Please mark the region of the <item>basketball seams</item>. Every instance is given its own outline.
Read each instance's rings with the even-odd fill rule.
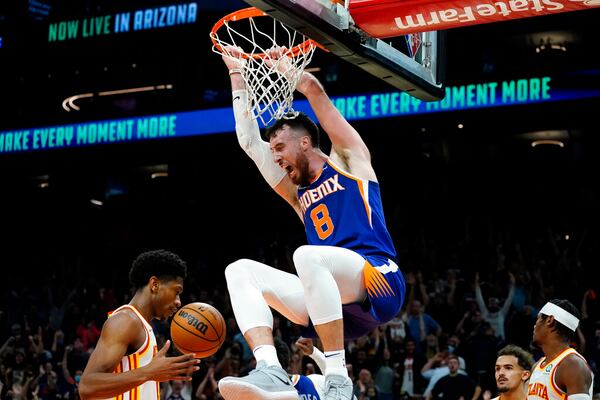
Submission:
[[[195,309],[190,307],[189,308],[185,307],[180,310],[191,311],[192,311],[196,314],[204,319],[212,328],[215,333],[217,333],[217,330],[211,321],[203,314],[199,311]],[[213,317],[217,316],[209,309],[206,310],[209,311]],[[218,336],[218,340],[220,340],[222,335],[221,334],[217,334]],[[215,318],[218,319],[220,318]]]
[[[215,310],[210,309],[206,309],[215,317],[215,319],[219,321],[222,328],[222,330],[220,334],[219,333],[219,337],[225,337],[226,330],[226,326],[225,321],[223,317],[220,313],[218,314],[215,313]]]
[[[174,323],[183,330],[199,338],[208,342],[219,342],[221,338],[213,339],[212,340],[207,338],[187,329],[186,328],[186,327],[182,325],[175,319],[171,322]]]
[[[209,353],[214,349],[220,347],[220,345],[217,345],[207,349],[204,349],[200,351],[190,349],[186,347],[175,344],[175,347],[183,353],[194,353],[195,355],[202,356],[204,356],[200,358],[210,357],[210,356],[215,353],[204,355],[205,353]]]
[[[190,303],[179,309],[171,322],[171,337],[175,346],[179,351],[184,352],[195,353],[198,357],[203,358],[210,356],[216,352],[222,345],[225,339],[227,328],[223,316],[212,305],[203,303]],[[218,330],[217,328],[218,324],[222,327]],[[207,331],[212,329],[212,334]],[[199,350],[193,350],[190,348],[196,348]]]

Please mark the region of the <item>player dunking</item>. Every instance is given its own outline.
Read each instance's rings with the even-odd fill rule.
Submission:
[[[180,297],[187,268],[185,262],[175,254],[162,250],[144,252],[136,258],[129,273],[130,282],[137,290],[130,303],[120,307],[112,313],[102,328],[101,336],[82,376],[79,388],[82,399],[153,400],[159,400],[159,382],[177,379],[191,380],[190,374],[199,368],[195,365],[200,362],[191,355],[185,355],[177,357],[165,357],[170,344],[169,340],[157,353],[157,343],[150,322],[153,319],[165,320],[181,306]]]
[[[298,248],[293,256],[298,277],[251,260],[239,260],[228,266],[225,273],[236,319],[257,360],[257,370],[246,378],[223,378],[219,386],[225,399],[297,399],[297,394],[278,361],[273,343],[271,306],[292,321],[317,333],[323,344],[326,358],[326,390],[324,399],[352,399],[352,384],[345,367],[344,338],[358,337],[393,318],[401,308],[405,292],[405,283],[396,263],[396,253],[385,223],[379,188],[368,148],[357,132],[337,110],[318,81],[311,73],[303,72],[296,89],[305,95],[332,144],[332,153],[328,156],[319,149],[319,129],[305,114],[289,115],[275,122],[266,132],[269,143],[261,139],[257,123],[246,114],[248,95],[240,70],[240,59],[223,56],[231,78],[236,131],[240,145],[255,163],[263,176],[273,189],[289,203],[304,223],[308,245]],[[234,55],[236,48],[229,48]]]
[[[527,393],[528,400],[592,400],[593,375],[583,356],[570,347],[570,343],[578,326],[580,315],[576,307],[567,300],[552,300],[544,305],[540,311],[533,330],[533,344],[543,349],[544,357],[533,367]]]

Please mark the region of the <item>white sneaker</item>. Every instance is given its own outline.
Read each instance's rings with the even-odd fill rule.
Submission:
[[[337,375],[327,375],[325,381],[325,391],[324,400],[351,400],[356,398],[353,394],[353,384],[350,378],[345,376]]]
[[[256,369],[250,372],[248,376],[240,378],[234,377],[226,377],[220,380],[218,385],[221,394],[225,400],[298,400],[298,394],[291,381],[289,376],[286,371],[279,366],[268,366],[263,360],[257,364]]]

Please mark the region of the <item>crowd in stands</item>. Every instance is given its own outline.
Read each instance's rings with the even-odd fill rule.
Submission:
[[[490,241],[489,245],[476,245],[473,240],[460,239],[442,246],[429,239],[420,244],[398,243],[400,263],[407,283],[406,300],[402,312],[391,321],[362,338],[347,343],[346,358],[350,375],[355,383],[355,394],[359,400],[384,400],[416,398],[435,399],[445,376],[453,370],[464,376],[458,395],[465,400],[488,399],[497,395],[494,377],[494,365],[497,353],[505,344],[515,344],[531,351],[537,360],[541,355],[530,343],[537,312],[551,298],[567,298],[581,309],[582,320],[572,345],[584,356],[596,374],[600,363],[600,317],[593,271],[600,255],[597,239],[588,232],[571,232],[569,238],[549,231],[544,237],[534,237],[520,243],[507,239]],[[0,301],[0,399],[78,399],[77,387],[88,358],[99,338],[102,325],[110,311],[129,301],[132,294],[126,283],[126,271],[112,272],[118,278],[112,287],[103,286],[94,274],[101,274],[103,269],[93,269],[81,275],[81,266],[87,262],[84,257],[71,263],[64,258],[53,271],[6,274]],[[174,381],[162,384],[162,398],[168,400],[219,400],[218,381],[223,376],[243,376],[254,368],[255,361],[235,322],[223,278],[220,273],[226,266],[199,266],[197,260],[188,260],[190,276],[186,282],[183,303],[198,301],[211,303],[221,311],[227,322],[227,341],[216,355],[204,360],[191,382]],[[274,334],[291,346],[290,374],[320,373],[317,366],[294,344],[301,335],[301,328],[276,315],[274,319]],[[259,260],[292,271],[287,244],[264,246],[256,255]],[[153,322],[160,347],[168,338],[168,323]],[[214,272],[209,281],[204,278],[208,267]]]

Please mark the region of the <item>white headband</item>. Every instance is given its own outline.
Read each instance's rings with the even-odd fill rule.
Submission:
[[[555,320],[559,322],[567,327],[575,332],[579,323],[579,319],[573,315],[562,308],[552,303],[548,302],[542,308],[539,313],[546,315],[553,316]]]

